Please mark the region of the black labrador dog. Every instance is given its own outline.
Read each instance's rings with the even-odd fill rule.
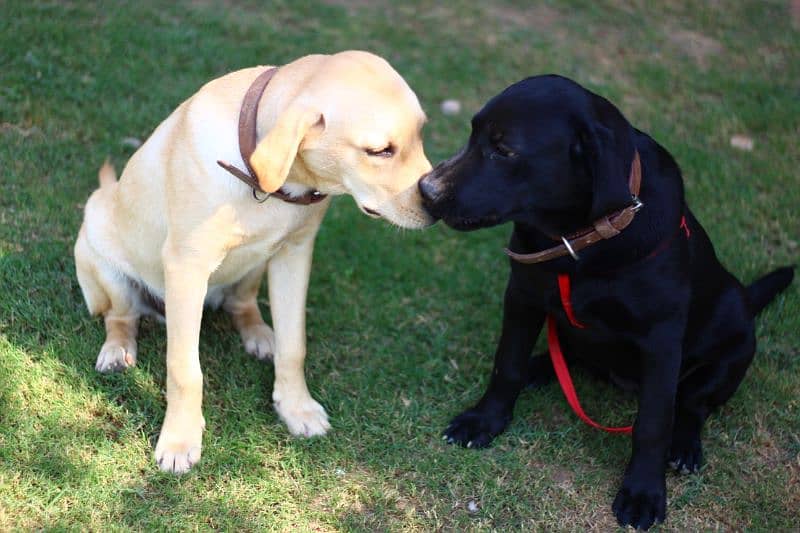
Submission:
[[[645,529],[666,517],[665,471],[667,463],[682,472],[696,472],[701,462],[701,432],[707,416],[734,394],[755,354],[754,316],[793,280],[793,267],[781,268],[745,287],[719,263],[707,234],[685,203],[681,171],[669,153],[646,134],[634,128],[612,103],[564,77],[549,75],[528,78],[504,90],[473,117],[470,139],[463,150],[420,179],[419,186],[427,210],[456,230],[472,230],[513,221],[514,227],[509,247],[512,269],[505,294],[502,331],[488,389],[477,404],[452,420],[444,435],[449,441],[472,447],[486,447],[510,422],[515,401],[523,387],[548,381],[555,373],[546,355],[530,356],[546,317],[556,344],[567,359],[638,393],[638,413],[632,430],[632,453],[612,509],[619,523]]]

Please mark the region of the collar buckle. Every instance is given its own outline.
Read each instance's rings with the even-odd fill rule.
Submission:
[[[565,238],[567,237],[561,236],[561,240],[564,245],[571,256],[577,262],[580,258],[571,245],[569,241],[569,240]]]
[[[270,193],[264,193],[264,196],[260,198],[257,191],[255,187],[253,188],[252,189],[252,193],[255,200],[260,204],[265,202],[271,195]]]

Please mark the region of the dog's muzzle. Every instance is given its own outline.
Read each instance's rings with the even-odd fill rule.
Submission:
[[[441,187],[441,181],[437,179],[433,172],[431,172],[419,180],[418,185],[424,206],[435,204],[438,199],[443,195],[443,187]]]
[[[452,159],[439,163],[419,180],[418,187],[422,198],[423,206],[429,211],[437,204],[444,200],[447,193],[446,175],[451,165]]]

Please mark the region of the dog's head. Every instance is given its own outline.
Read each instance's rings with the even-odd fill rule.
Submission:
[[[470,230],[511,221],[524,223],[548,235],[563,235],[589,225],[595,220],[631,203],[628,176],[634,152],[633,128],[611,103],[568,79],[557,76],[537,76],[516,83],[492,99],[474,116],[469,141],[459,153],[439,165],[418,182],[424,204],[430,213],[455,229]]]
[[[284,85],[294,88],[278,96],[280,113],[266,121],[273,123],[250,159],[264,191],[275,191],[288,181],[313,186],[325,194],[350,193],[363,212],[374,217],[382,217],[402,227],[417,228],[429,225],[434,220],[422,207],[420,193],[415,183],[432,168],[424,153],[421,131],[426,118],[416,96],[403,79],[385,60],[365,52],[350,51],[328,56],[309,56],[281,68],[275,79],[280,84],[279,76],[284,76]]]

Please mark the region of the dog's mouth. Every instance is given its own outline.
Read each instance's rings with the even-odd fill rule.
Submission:
[[[447,217],[442,219],[449,227],[461,231],[469,231],[492,226],[499,224],[502,218],[498,215],[484,215],[486,216],[474,217],[459,217],[455,218]]]
[[[373,218],[381,218],[382,215],[377,211],[366,207],[359,204],[357,204],[360,210],[365,214]]]

